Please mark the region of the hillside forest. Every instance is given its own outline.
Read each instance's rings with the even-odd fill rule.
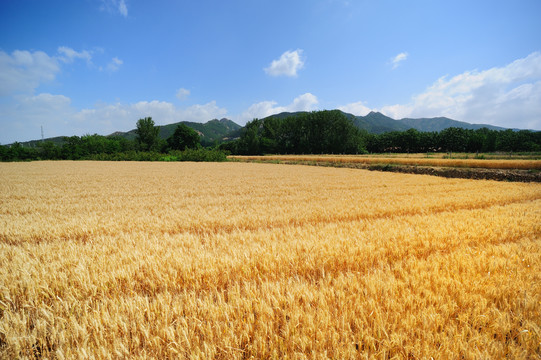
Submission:
[[[209,144],[201,140],[198,132],[191,127],[182,123],[176,126],[172,134],[166,138],[161,137],[160,129],[150,117],[138,120],[134,139],[117,135],[107,136],[91,135],[64,137],[60,144],[49,141],[38,142],[32,147],[24,146],[18,143],[0,146],[0,161],[50,160],[128,160],[151,161],[225,161],[227,154],[244,155],[283,154],[338,154],[397,153],[462,152],[478,153],[495,152],[541,152],[541,132],[525,130],[466,129],[458,127],[450,127],[440,131],[421,131],[411,128],[405,131],[393,131],[376,134],[355,126],[354,122],[342,112],[337,110],[296,113],[286,117],[272,116],[262,119],[254,119],[239,130],[235,130],[234,136],[229,135],[220,143]]]
[[[237,140],[223,144],[219,147],[239,155],[286,154],[347,154],[380,153],[469,152],[528,152],[541,151],[541,132],[523,130],[519,131],[507,130],[493,130],[482,128],[476,130],[451,127],[438,132],[422,132],[412,128],[405,131],[394,131],[375,134],[359,128],[339,110],[304,113],[283,118],[271,117],[262,120],[256,119],[246,124]]]

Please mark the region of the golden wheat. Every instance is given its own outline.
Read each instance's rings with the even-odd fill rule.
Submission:
[[[391,164],[402,165],[425,166],[452,167],[481,168],[494,169],[521,169],[525,170],[536,169],[541,169],[541,160],[523,159],[455,159],[433,158],[425,158],[419,157],[419,154],[415,155],[400,154],[395,156],[386,156],[342,155],[277,155],[255,156],[230,156],[231,159],[245,161],[276,161],[330,163],[376,164]]]
[[[541,356],[541,185],[452,179],[347,169],[239,163],[164,163],[38,162],[0,164],[0,358],[292,358],[533,358]]]

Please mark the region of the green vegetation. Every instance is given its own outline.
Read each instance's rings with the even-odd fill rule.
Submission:
[[[96,160],[119,161],[226,161],[227,153],[221,150],[201,147],[197,132],[183,124],[179,124],[169,139],[163,140],[158,135],[159,128],[155,126],[152,118],[148,117],[137,121],[136,139],[131,140],[118,136],[108,136],[92,135],[65,137],[61,143],[63,145],[58,145],[51,141],[40,142],[34,147],[25,147],[18,143],[7,146],[0,146],[0,161],[8,161],[53,160]]]
[[[525,130],[517,131],[509,130],[492,130],[484,128],[474,130],[452,127],[438,132],[422,132],[412,129],[400,132],[391,132],[380,134],[364,134],[366,149],[371,153],[381,153],[385,152],[402,153],[458,152],[478,153],[483,152],[541,152],[541,132],[537,132]]]
[[[156,126],[159,130],[159,139],[166,140],[171,137],[176,129],[180,125],[184,125],[196,131],[200,137],[200,142],[203,147],[213,146],[222,142],[232,136],[236,137],[241,126],[228,119],[214,119],[204,123],[189,122],[185,121],[166,125]],[[127,132],[117,132],[112,135],[117,136],[130,140],[135,140],[136,136],[136,128]]]
[[[174,150],[184,150],[188,148],[195,148],[199,145],[200,141],[200,137],[196,131],[183,124],[178,125],[173,134],[167,140],[169,147]]]
[[[194,123],[179,123],[156,127],[151,117],[138,120],[136,129],[127,133],[116,133],[110,136],[91,135],[66,137],[52,141],[33,142],[33,147],[17,143],[0,147],[0,161],[19,161],[49,159],[141,160],[146,161],[222,161],[227,153],[239,155],[286,154],[331,154],[424,153],[428,157],[435,153],[447,153],[449,158],[455,158],[460,153],[474,153],[476,158],[481,159],[486,155],[478,153],[505,153],[510,155],[525,152],[541,152],[541,132],[525,130],[518,131],[483,128],[469,128],[451,127],[438,131],[422,131],[412,128],[402,131],[393,131],[378,133],[367,131],[359,121],[380,120],[382,126],[393,120],[378,113],[372,113],[364,117],[355,117],[337,110],[312,112],[284,113],[262,119],[255,119],[242,128],[228,119],[214,120],[197,126],[206,131],[207,135],[196,129]],[[202,143],[226,153],[217,156],[216,150],[203,150]],[[417,119],[428,127],[431,119]],[[205,139],[215,138],[214,143],[204,142]],[[236,139],[222,144],[218,143],[230,138]],[[373,129],[378,127],[372,124]]]
[[[396,120],[381,113],[377,112],[371,112],[364,116],[358,116],[348,113],[342,112],[348,119],[352,121],[355,126],[370,133],[379,134],[396,131],[400,132],[405,131],[411,128],[415,129],[421,132],[438,132],[450,127],[460,128],[474,130],[485,128],[492,130],[505,130],[505,128],[484,124],[474,124],[453,120],[445,117],[425,118],[405,118],[400,120]],[[306,112],[285,112],[274,115],[270,117],[277,117],[282,119],[288,117],[306,114]]]
[[[227,161],[227,153],[223,151],[217,149],[205,148],[196,148],[194,149],[187,149],[183,151],[171,151],[169,157],[165,157],[160,159],[160,161],[199,161],[218,162]]]
[[[137,134],[136,141],[138,148],[143,151],[156,151],[160,146],[159,131],[151,117],[147,117],[137,121],[137,125],[136,134]]]
[[[508,153],[541,151],[541,132],[530,131],[496,130],[486,128],[470,129],[451,127],[440,131],[422,132],[412,128],[405,131],[394,131],[378,134],[359,129],[355,120],[339,110],[307,113],[296,113],[288,116],[280,115],[250,122],[242,129],[239,140],[220,145],[222,149],[230,150],[232,154],[245,155],[278,154],[346,154],[371,153],[424,153],[445,152],[449,153],[464,152],[474,153],[485,152],[504,152]],[[376,113],[371,117],[377,117]]]
[[[365,150],[360,131],[341,111],[334,110],[332,111],[321,111],[306,113],[299,113],[293,116],[283,118],[279,116],[266,118],[262,120],[256,119],[250,122],[241,130],[241,134],[238,140],[221,145],[222,149],[230,150],[233,154],[248,155],[255,155],[269,153],[292,154],[308,154],[341,153],[356,154]]]

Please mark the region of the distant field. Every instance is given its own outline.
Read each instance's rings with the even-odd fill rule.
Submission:
[[[353,155],[350,156],[373,158],[371,157],[382,158],[423,158],[442,159],[446,158],[459,159],[491,159],[495,160],[499,159],[514,160],[541,160],[541,152],[511,153],[459,153],[461,152],[455,153],[435,152],[433,153],[389,153],[375,154]]]
[[[444,158],[445,154],[437,154],[428,156],[425,154],[392,154],[390,155],[277,155],[255,156],[230,156],[229,159],[244,161],[275,161],[329,163],[386,164],[449,167],[471,168],[504,169],[537,170],[541,168],[541,159],[533,155],[519,155],[514,158],[504,158],[503,156],[489,155],[484,159],[475,158],[475,154],[457,154],[452,158]]]
[[[541,184],[464,180],[339,168],[247,163],[63,162],[0,163],[0,358],[206,358],[229,359],[254,358],[436,358],[509,358],[528,359],[541,357]]]

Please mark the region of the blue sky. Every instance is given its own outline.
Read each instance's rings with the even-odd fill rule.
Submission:
[[[205,122],[214,118],[227,117],[242,125],[252,119],[283,111],[339,109],[358,115],[379,111],[394,118],[446,116],[457,120],[517,128],[541,129],[541,0],[470,1],[245,0],[241,1],[43,0],[5,0],[0,3],[0,144],[41,138],[41,125],[46,137],[65,135],[106,134],[133,129],[138,118],[151,116],[158,125],[182,121]]]

